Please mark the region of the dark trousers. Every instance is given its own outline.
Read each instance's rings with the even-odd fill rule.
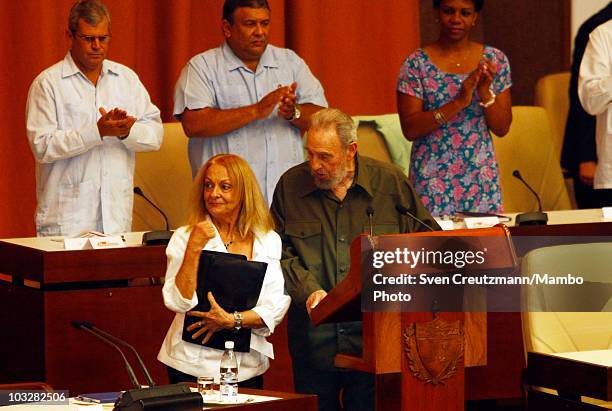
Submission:
[[[182,382],[197,383],[197,377],[184,373],[171,367],[167,366],[167,370],[170,384],[174,384]],[[260,375],[244,381],[238,383],[238,386],[242,388],[246,388],[263,389],[263,375]]]
[[[297,364],[294,361],[293,368],[295,389],[298,393],[318,395],[318,411],[335,411],[339,410],[358,411],[373,411],[375,406],[375,380],[372,374],[354,371],[327,371],[317,370],[305,364]]]
[[[587,208],[598,208],[612,206],[612,189],[593,189],[593,187],[582,183],[579,178],[574,178],[574,190],[578,208],[584,209]]]

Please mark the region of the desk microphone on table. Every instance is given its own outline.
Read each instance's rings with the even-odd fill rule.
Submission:
[[[373,235],[373,223],[374,209],[372,206],[368,206],[366,210],[369,222],[369,234],[371,238]]]
[[[120,395],[115,404],[115,410],[122,411],[140,411],[168,409],[180,411],[184,411],[196,409],[202,409],[203,403],[203,397],[197,392],[191,392],[189,386],[182,384],[174,384],[159,386],[154,386],[154,383],[136,350],[126,342],[96,327],[92,324],[86,321],[73,320],[71,323],[73,327],[87,331],[96,337],[117,350],[120,354],[126,366],[127,371],[131,381],[135,388],[124,392]],[[147,388],[142,388],[136,377],[130,364],[123,352],[113,341],[130,348],[134,353],[138,360],[147,381],[151,386]]]
[[[99,334],[92,328],[96,328],[92,324],[86,321],[80,321],[74,320],[70,322],[74,328],[85,330],[93,335],[97,338],[101,340],[108,345],[112,347],[119,352],[124,363],[130,380],[135,388],[140,388],[141,386],[130,364],[124,354],[122,350],[114,343],[107,338]]]
[[[153,380],[145,365],[140,356],[133,346],[129,344],[125,341],[102,330],[98,328],[94,325],[88,322],[82,322],[84,326],[88,328],[88,331],[92,331],[100,336],[105,337],[110,340],[118,344],[130,349],[136,358],[138,362],[140,368],[146,380],[148,385],[152,387],[156,385]]]
[[[535,197],[538,203],[538,212],[530,212],[522,213],[516,216],[516,225],[520,226],[525,225],[546,225],[548,220],[547,214],[542,212],[542,206],[540,197],[537,193],[526,181],[522,176],[519,170],[515,169],[512,174],[515,178],[522,182]]]
[[[173,233],[169,228],[169,221],[165,213],[152,201],[146,196],[140,187],[136,186],[133,190],[134,194],[135,194],[141,197],[153,207],[163,218],[165,222],[165,230],[157,230],[148,232],[143,234],[142,243],[146,245],[167,245],[171,238]]]
[[[399,203],[395,206],[397,211],[401,214],[409,217],[421,224],[423,227],[427,228],[428,231],[432,231],[432,232],[436,231],[436,230],[426,223],[417,217],[412,213],[411,213],[409,209]]]

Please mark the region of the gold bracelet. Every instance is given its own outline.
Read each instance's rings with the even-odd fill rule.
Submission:
[[[490,107],[491,106],[495,103],[496,99],[496,94],[492,91],[490,89],[490,96],[488,100],[484,102],[481,101],[479,104],[481,107],[486,108]]]
[[[447,120],[443,113],[439,110],[434,110],[433,112],[435,121],[441,126],[448,122],[447,121]]]

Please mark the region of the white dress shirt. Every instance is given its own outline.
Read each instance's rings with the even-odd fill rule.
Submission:
[[[302,104],[309,103],[325,107],[327,103],[322,86],[312,73],[304,61],[292,50],[268,45],[261,57],[255,73],[250,69],[236,56],[225,42],[221,47],[211,49],[192,58],[182,71],[175,87],[174,102],[174,114],[179,120],[185,109],[193,110],[209,107],[223,110],[242,107],[254,104],[281,85],[286,87],[297,81],[297,103]],[[278,116],[276,108],[266,119],[251,122],[245,126],[228,133],[213,137],[189,139],[189,157],[194,177],[203,163],[216,154],[229,153],[238,155],[246,160],[252,168],[267,201],[271,202],[275,186],[282,174],[290,168],[304,161],[304,154],[300,130],[288,121]]]
[[[223,351],[183,341],[182,336],[185,313],[193,309],[199,303],[195,292],[191,299],[184,298],[175,284],[175,278],[182,264],[186,247],[190,234],[184,226],[175,231],[166,250],[168,263],[163,290],[164,303],[168,309],[175,311],[176,315],[167,333],[157,358],[163,363],[184,373],[194,376],[212,376],[219,379],[220,362]],[[239,370],[238,380],[243,381],[262,374],[269,368],[269,358],[274,358],[272,344],[267,341],[265,337],[271,335],[275,328],[282,320],[290,305],[290,297],[284,293],[284,281],[280,265],[281,251],[281,240],[276,232],[272,231],[265,234],[256,235],[254,240],[252,260],[264,262],[268,264],[260,295],[256,305],[253,309],[262,319],[266,327],[251,330],[250,352],[246,353],[236,352]],[[215,237],[209,240],[204,249],[215,251],[228,252],[217,230]]]
[[[580,66],[578,95],[585,110],[592,115],[596,115],[596,147],[598,160],[596,172],[594,178],[594,189],[612,189],[612,61],[612,19],[598,27],[592,32]]]
[[[133,200],[133,177],[136,151],[157,151],[162,143],[163,131],[159,109],[151,103],[149,95],[136,74],[126,66],[107,60],[103,62],[102,71],[96,86],[79,71],[69,51],[63,60],[43,71],[32,83],[29,92],[26,110],[28,139],[37,164],[36,174],[37,192],[36,229],[39,236],[59,235],[70,236],[92,230],[114,233],[131,231],[131,224]],[[97,127],[100,106],[109,111],[116,107],[124,110],[137,119],[127,138],[101,137]]]

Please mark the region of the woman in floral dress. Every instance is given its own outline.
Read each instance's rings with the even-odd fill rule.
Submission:
[[[470,40],[469,36],[483,5],[483,0],[433,0],[434,7],[440,27],[440,34],[437,41],[411,53],[402,65],[397,86],[397,103],[402,129],[405,137],[413,142],[409,178],[431,214],[436,216],[453,215],[463,211],[494,213],[503,211],[498,167],[489,130],[500,137],[507,133],[512,120],[510,88],[512,84],[508,59],[500,50]]]

